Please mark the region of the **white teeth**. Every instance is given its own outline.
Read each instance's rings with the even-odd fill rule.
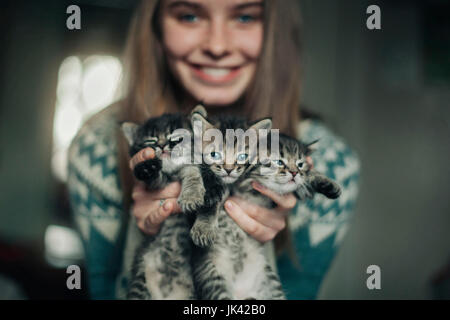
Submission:
[[[202,68],[202,71],[207,74],[214,77],[222,77],[228,75],[231,71],[231,69],[225,68]]]

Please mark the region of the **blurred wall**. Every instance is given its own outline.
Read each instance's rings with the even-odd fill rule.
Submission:
[[[120,57],[125,39],[130,15],[130,3],[123,0],[95,1],[84,0],[75,2],[81,7],[81,30],[68,30],[66,26],[66,9],[72,2],[65,0],[5,0],[0,3],[0,38],[2,45],[0,56],[0,184],[0,238],[8,241],[39,245],[43,243],[43,235],[46,227],[57,214],[56,194],[61,194],[60,186],[52,176],[50,166],[53,138],[53,119],[56,100],[56,91],[58,71],[63,59],[74,54],[83,57],[93,54],[112,54]],[[65,212],[65,218],[69,220],[69,213]]]
[[[449,171],[448,166],[449,153],[450,85],[428,85],[424,73],[424,44],[426,40],[424,30],[424,1],[377,1],[382,13],[382,31],[371,31],[366,28],[366,8],[372,1],[319,1],[305,0],[303,4],[305,23],[306,64],[304,97],[305,103],[325,115],[329,125],[345,138],[360,156],[362,167],[360,194],[353,224],[319,294],[322,299],[411,299],[431,298],[430,278],[450,259]],[[368,290],[366,286],[366,268],[373,263],[381,268],[381,290]]]
[[[65,12],[64,2],[53,1],[43,4],[36,1],[3,1],[1,11],[1,30],[2,56],[0,78],[0,135],[1,139],[0,164],[0,238],[21,242],[42,242],[42,235],[50,218],[52,205],[52,189],[50,167],[52,140],[53,113],[55,102],[55,92],[58,67],[61,60],[61,41],[66,17],[59,12]]]

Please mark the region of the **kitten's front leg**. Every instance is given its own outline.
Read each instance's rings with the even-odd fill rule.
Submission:
[[[300,200],[312,199],[314,194],[314,192],[311,186],[307,183],[300,185],[295,191],[295,196]]]
[[[200,207],[204,205],[205,191],[206,191],[203,182],[203,181],[199,166],[190,165],[181,169],[179,173],[182,187],[180,195],[177,201],[181,208],[184,213],[197,211],[196,210]]]
[[[322,174],[312,170],[311,171],[312,174],[308,177],[309,183],[314,190],[314,191],[322,194],[326,196],[327,198],[334,199],[338,198],[341,194],[341,189],[339,185],[335,182],[329,178]]]
[[[205,211],[197,211],[197,215],[194,224],[191,229],[190,234],[192,240],[196,246],[204,248],[212,245],[216,239],[218,230],[217,223],[217,215],[215,212],[218,208],[208,208],[211,212],[207,210]]]
[[[218,231],[217,221],[220,209],[222,207],[225,200],[228,196],[229,192],[213,173],[205,167],[201,167],[201,171],[204,185],[206,190],[204,198],[204,205],[197,209],[195,222],[191,229],[190,235],[195,245],[201,247],[208,247],[215,241]]]

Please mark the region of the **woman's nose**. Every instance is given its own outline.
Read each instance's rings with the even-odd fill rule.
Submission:
[[[227,32],[226,23],[222,21],[212,21],[209,27],[208,33],[205,40],[203,48],[204,52],[210,56],[215,59],[219,59],[225,56],[229,53],[229,48]]]

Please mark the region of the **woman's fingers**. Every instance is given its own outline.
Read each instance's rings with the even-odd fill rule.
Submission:
[[[151,196],[155,199],[159,199],[176,198],[180,195],[181,189],[181,184],[178,182],[175,182],[168,184],[165,188],[153,191]]]
[[[145,220],[145,226],[148,228],[154,228],[158,227],[158,230],[161,224],[173,211],[173,199],[167,199],[164,203],[163,205],[162,205],[158,203],[158,207],[155,211],[151,212]]]
[[[144,183],[140,181],[135,181],[135,183],[132,192],[132,198],[135,202],[136,201],[143,197],[146,197],[148,193],[147,189],[146,191],[145,183]]]
[[[281,195],[273,191],[266,188],[260,184],[256,182],[253,182],[252,185],[254,189],[265,195],[274,201],[279,207],[280,208],[285,210],[289,210],[295,207],[297,200],[295,196],[291,193],[283,195]]]
[[[145,233],[151,235],[155,235],[159,230],[162,223],[173,213],[182,212],[177,203],[177,198],[170,198],[172,199],[165,199],[162,205],[160,200],[152,200],[148,203],[139,203],[134,205],[132,214],[136,217],[138,228]]]
[[[178,198],[181,191],[181,185],[179,182],[175,182],[168,184],[165,188],[151,191],[147,190],[145,185],[143,182],[137,181],[133,189],[132,194],[132,200],[136,201],[142,198],[146,198],[150,200],[156,199],[161,200],[159,199]]]
[[[307,162],[310,168],[311,169],[315,168],[314,167],[313,161],[311,156],[307,156],[306,158],[306,162]]]
[[[286,224],[286,214],[282,211],[275,209],[267,209],[254,204],[248,201],[241,199],[237,197],[230,197],[229,199],[236,203],[246,214],[256,221],[272,229],[279,231],[285,228]]]
[[[152,159],[155,157],[155,153],[154,149],[148,147],[146,148],[141,150],[133,156],[130,160],[129,165],[131,170],[134,170],[134,167],[139,163],[147,160]]]
[[[179,183],[174,183],[170,184],[165,188],[160,190],[150,191],[146,189],[145,184],[141,182],[137,182],[133,189],[132,196],[134,203],[132,213],[136,218],[138,227],[145,233],[152,235],[156,234],[159,230],[161,224],[170,214],[182,212],[178,204],[177,200],[181,187]]]
[[[251,217],[235,202],[231,200],[227,200],[225,203],[225,208],[228,213],[235,222],[246,232],[254,238],[259,241],[263,243],[272,240],[278,232],[277,230],[268,227]]]

